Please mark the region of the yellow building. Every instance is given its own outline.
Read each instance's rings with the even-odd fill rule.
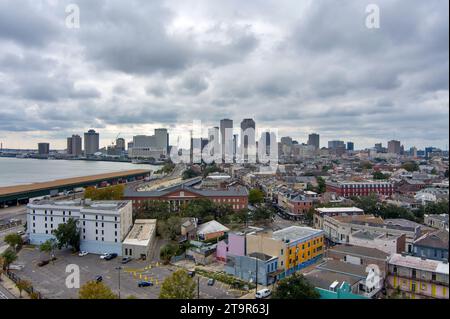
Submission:
[[[324,231],[306,227],[292,226],[287,228],[273,232],[271,231],[264,231],[247,234],[247,239],[246,244],[247,254],[258,252],[278,257],[278,261],[279,279],[289,275],[314,263],[322,257],[324,250]]]

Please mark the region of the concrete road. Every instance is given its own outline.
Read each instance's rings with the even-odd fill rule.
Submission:
[[[7,289],[3,287],[1,281],[0,284],[0,300],[3,299],[16,299],[15,296],[10,293]]]
[[[11,219],[21,219],[23,223],[26,221],[26,206],[22,205],[23,206],[16,206],[5,208],[0,209],[0,223],[6,223]]]

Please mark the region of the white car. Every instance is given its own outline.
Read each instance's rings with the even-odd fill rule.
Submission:
[[[83,257],[89,254],[88,252],[84,251],[80,251],[78,255],[80,256],[78,257]]]
[[[255,297],[257,299],[262,299],[267,297],[271,295],[271,291],[268,289],[263,289],[256,292]]]
[[[110,255],[109,253],[102,253],[104,254],[100,255],[100,259],[104,259]]]

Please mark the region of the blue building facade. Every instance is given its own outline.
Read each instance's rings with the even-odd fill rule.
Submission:
[[[226,273],[234,276],[248,282],[255,282],[257,277],[258,284],[266,286],[274,283],[276,276],[274,276],[278,268],[278,258],[259,253],[253,253],[246,256],[228,256],[228,259],[225,268]]]

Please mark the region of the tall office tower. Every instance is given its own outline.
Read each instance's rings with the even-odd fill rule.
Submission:
[[[347,142],[347,150],[350,151],[354,151],[354,143],[352,142]]]
[[[163,149],[168,155],[169,141],[169,135],[167,129],[160,128],[155,130],[155,143],[156,143],[155,147],[161,149]]]
[[[115,146],[117,150],[121,152],[125,151],[125,139],[121,138],[117,138],[119,139],[116,139],[116,146]]]
[[[78,135],[72,135],[71,140],[71,150],[70,154],[74,156],[81,156],[82,154],[82,138]]]
[[[375,145],[375,150],[379,153],[381,153],[383,149],[382,143],[378,143],[376,144]]]
[[[333,150],[340,149],[345,149],[345,142],[343,141],[335,140],[333,141],[329,141],[328,144],[328,148]]]
[[[242,161],[246,163],[251,161],[252,163],[256,162],[256,122],[252,119],[244,119],[241,123],[241,133],[240,150],[239,154]]]
[[[290,137],[281,137],[281,140],[280,141],[282,145],[291,146],[292,146],[293,142],[292,138]]]
[[[269,157],[276,156],[278,155],[278,144],[276,140],[276,134],[272,132],[263,132],[259,141],[258,146],[258,147],[262,148],[257,152]],[[273,152],[274,154],[270,153]]]
[[[411,147],[410,150],[409,155],[412,157],[416,158],[418,155],[418,151],[416,147],[414,146],[415,147]]]
[[[317,151],[320,147],[320,135],[315,133],[311,134],[310,134],[308,138],[308,142],[307,144],[315,147],[315,148]]]
[[[69,156],[70,155],[72,154],[72,137],[68,137],[67,139],[67,143],[66,152]]]
[[[400,141],[394,140],[392,140],[388,142],[388,153],[395,154],[400,154],[401,152],[401,145]]]
[[[41,155],[48,155],[49,153],[50,148],[50,144],[48,143],[38,143],[38,154]]]
[[[232,148],[233,144],[233,121],[229,119],[222,119],[220,122],[221,143],[222,155],[222,162],[226,162],[231,163],[233,158],[233,152]]]
[[[127,149],[129,153],[133,147],[134,144],[133,141],[131,141],[127,143]]]
[[[96,133],[95,130],[90,129],[87,133],[84,133],[84,147],[85,155],[88,156],[93,155],[99,151],[99,133]]]
[[[209,155],[212,156],[217,156],[220,152],[220,128],[218,127],[214,127],[209,129],[208,130],[208,141]]]

